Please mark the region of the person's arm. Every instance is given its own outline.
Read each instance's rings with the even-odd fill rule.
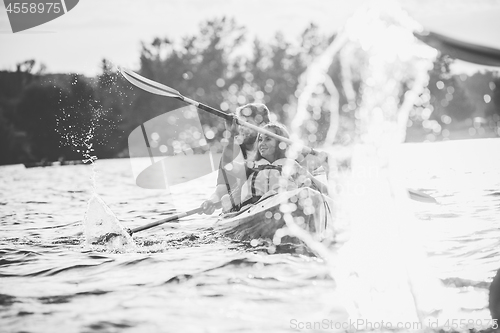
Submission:
[[[218,184],[213,194],[208,199],[203,202],[201,206],[202,210],[203,211],[198,214],[204,214],[211,215],[216,209],[220,209],[221,208],[221,204],[220,203],[221,199],[224,195],[228,194],[226,185],[224,184]]]
[[[317,155],[309,154],[304,156],[300,155],[301,159],[300,157],[297,161],[301,166],[305,167],[308,171],[312,173],[322,167],[325,172],[327,177],[330,170],[329,163],[329,155],[325,152],[320,151]]]
[[[226,147],[221,160],[220,168],[224,169],[224,172],[229,175],[233,176],[239,179],[246,179],[247,170],[246,161],[239,145],[235,143],[232,146],[232,148],[228,148]]]
[[[329,192],[328,185],[324,183],[315,177],[310,173],[307,170],[307,176],[311,181],[318,189],[320,193],[327,195],[329,195]]]
[[[206,200],[201,205],[202,209],[202,213],[210,215],[217,209],[221,208],[221,200],[225,197],[231,206],[235,206],[239,205],[241,200],[240,195],[240,189],[238,181],[235,177],[227,172],[220,168],[218,174],[217,183],[216,188],[213,194]],[[224,210],[228,210],[227,208]]]
[[[227,143],[223,149],[220,165],[219,167],[224,169],[225,173],[240,179],[245,179],[246,173],[246,162],[242,150],[236,137],[238,136],[237,123],[235,119],[232,121],[226,121],[226,131],[229,132],[229,136],[227,138]]]
[[[221,201],[223,197],[230,200],[231,205],[238,205],[240,202],[238,182],[237,179],[246,180],[246,164],[242,154],[240,146],[235,141],[235,137],[237,134],[236,122],[226,121],[226,130],[230,132],[227,144],[224,148],[220,162],[216,188],[213,194],[206,200],[202,204],[202,213],[211,215],[216,209],[221,208]]]
[[[328,185],[324,183],[312,175],[306,168],[301,166],[299,163],[295,162],[295,166],[296,170],[295,171],[298,175],[297,179],[299,183],[299,185],[309,186],[313,185],[317,188],[320,193],[324,194],[329,195],[329,192]]]

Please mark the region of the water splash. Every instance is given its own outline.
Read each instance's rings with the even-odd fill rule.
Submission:
[[[95,247],[95,243],[99,243],[111,251],[128,251],[136,247],[135,243],[110,209],[97,193],[97,176],[96,163],[98,158],[95,152],[94,144],[107,144],[106,131],[116,129],[116,124],[106,116],[108,112],[95,100],[79,99],[76,103],[66,108],[62,108],[60,115],[56,118],[57,126],[56,131],[61,134],[61,146],[68,146],[81,155],[83,163],[92,165],[90,174],[91,196],[88,202],[84,220],[84,233],[87,245]],[[78,85],[78,77],[75,75],[72,85]],[[104,237],[107,235],[115,235],[112,237]]]
[[[92,195],[88,202],[84,220],[84,233],[87,245],[96,248],[96,246],[104,246],[107,250],[125,252],[136,249],[136,245],[131,236],[127,233],[126,229],[122,226],[115,215],[100,196],[97,193],[97,173],[96,166],[97,156],[93,154],[94,150],[92,140],[94,137],[95,126],[91,126],[81,142],[83,147],[81,151],[84,158],[82,162],[86,163],[90,162],[92,166],[90,178],[92,191]]]
[[[95,153],[94,143],[104,145],[107,143],[104,134],[100,134],[98,139],[98,129],[103,129],[110,130],[116,128],[116,125],[106,117],[107,112],[100,108],[90,105],[89,111],[80,109],[76,107],[71,107],[61,110],[61,114],[56,118],[57,126],[56,130],[61,136],[60,146],[70,146],[76,153],[81,154],[83,163],[88,164],[92,164],[92,172],[90,176],[92,189],[92,193],[96,193],[96,174],[95,163],[98,158]],[[81,100],[76,104],[83,104]],[[102,130],[99,132],[107,132]]]
[[[137,248],[135,242],[124,227],[120,223],[115,215],[102,199],[98,195],[94,193],[89,201],[85,215],[84,222],[85,231],[84,232],[87,245],[90,246],[100,245],[105,246],[107,250],[120,251],[135,251]],[[110,235],[109,240],[102,236],[106,235]]]
[[[338,162],[350,166],[345,172],[331,169],[336,205],[337,227],[345,239],[338,250],[327,249],[323,245],[296,232],[298,236],[326,260],[344,298],[344,304],[351,318],[395,322],[424,322],[426,316],[433,315],[442,308],[437,296],[441,289],[438,282],[429,271],[421,249],[411,232],[410,223],[413,218],[406,209],[408,198],[407,192],[394,177],[391,163],[395,146],[404,141],[409,111],[417,104],[428,81],[428,73],[438,52],[417,41],[412,32],[423,29],[393,1],[378,1],[368,5],[357,12],[322,55],[311,65],[301,79],[296,116],[291,124],[292,132],[307,138],[310,134],[309,129],[317,131],[318,125],[308,126],[317,119],[313,112],[325,101],[338,101],[338,90],[344,94],[347,104],[331,108],[335,114],[331,115],[325,149],[332,151]],[[341,77],[336,86],[332,77],[336,64],[341,67],[337,71]],[[294,223],[288,219],[287,224]]]

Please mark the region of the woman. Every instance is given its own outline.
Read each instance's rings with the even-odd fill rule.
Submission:
[[[293,190],[302,187],[310,187],[324,194],[328,194],[327,186],[311,175],[306,169],[302,167],[294,160],[290,159],[286,157],[288,146],[283,142],[281,142],[275,138],[264,134],[259,134],[257,141],[257,152],[254,160],[247,162],[247,180],[243,185],[241,189],[241,203],[236,209],[232,209],[229,197],[224,196],[221,201],[224,211],[239,210],[249,204],[253,204],[263,198],[280,192]],[[262,128],[281,136],[289,139],[289,133],[283,125],[275,123],[270,123]]]
[[[240,187],[247,177],[245,166],[247,160],[254,160],[256,152],[256,142],[258,133],[254,130],[245,126],[241,126],[233,119],[233,123],[226,123],[226,130],[231,133],[228,144],[224,149],[218,172],[216,189],[209,199],[202,203],[202,213],[211,215],[216,208],[220,208],[220,203],[222,197],[226,194],[225,200],[230,200],[232,207],[240,207]],[[256,126],[262,126],[270,122],[270,111],[264,104],[258,103],[250,103],[236,109],[236,118]]]

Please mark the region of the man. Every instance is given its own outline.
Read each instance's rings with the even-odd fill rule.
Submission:
[[[256,153],[256,142],[258,134],[257,132],[244,126],[237,125],[233,122],[226,125],[231,134],[229,141],[223,152],[220,165],[215,192],[201,205],[204,214],[212,214],[216,208],[220,208],[220,201],[223,196],[228,194],[231,206],[236,208],[240,203],[240,188],[246,179],[247,175],[244,166],[247,160],[253,160]],[[270,113],[268,109],[264,104],[256,103],[251,103],[236,109],[236,117],[241,120],[257,126],[262,126],[270,122]]]

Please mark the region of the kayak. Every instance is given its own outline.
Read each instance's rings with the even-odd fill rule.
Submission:
[[[305,187],[285,192],[272,194],[265,196],[255,204],[244,207],[239,211],[234,213],[228,213],[221,216],[214,226],[215,230],[232,239],[243,241],[250,241],[254,239],[270,239],[277,243],[277,239],[274,239],[276,232],[280,229],[286,227],[286,223],[284,219],[284,212],[290,212],[294,222],[300,227],[311,234],[315,239],[322,240],[332,235],[333,221],[332,214],[333,206],[333,202],[331,198],[318,192],[318,191]],[[299,244],[300,242],[297,238],[289,236],[283,236],[278,244],[286,243]]]

